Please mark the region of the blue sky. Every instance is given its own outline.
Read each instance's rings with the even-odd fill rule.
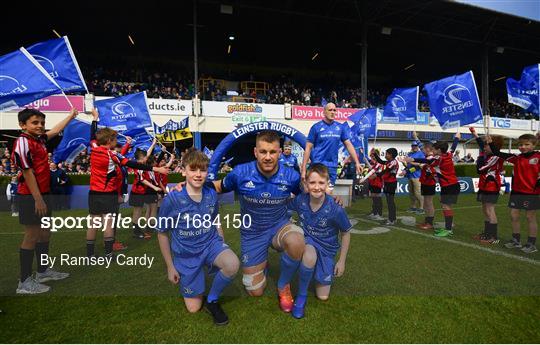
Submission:
[[[536,21],[540,21],[540,0],[455,0],[455,1],[471,5],[485,8],[496,11],[510,14],[531,19]]]

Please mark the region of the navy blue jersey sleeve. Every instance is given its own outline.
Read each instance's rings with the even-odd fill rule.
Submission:
[[[316,135],[317,133],[316,128],[316,124],[310,128],[310,130],[307,139],[307,141],[313,144],[314,144],[316,140]]]
[[[456,137],[454,137],[452,145],[449,151],[451,152],[455,152],[459,142],[459,139]]]
[[[299,197],[293,197],[295,198],[290,198],[287,202],[287,208],[288,210],[298,212],[298,203]]]
[[[179,210],[175,210],[174,203],[174,191],[172,193],[166,196],[163,200],[159,210],[158,219],[158,223],[156,229],[159,232],[168,232],[173,230],[174,222],[176,222],[178,216]]]
[[[235,168],[230,173],[225,176],[221,183],[222,187],[222,192],[227,192],[232,191],[236,189],[238,184],[238,176]]]
[[[352,227],[352,226],[344,208],[337,206],[336,208],[335,206],[335,211],[333,219],[336,227],[340,232],[348,232]]]

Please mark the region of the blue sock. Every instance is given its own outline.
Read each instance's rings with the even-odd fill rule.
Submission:
[[[221,270],[216,274],[209,292],[207,298],[207,302],[211,303],[217,301],[224,288],[230,284],[233,280],[233,277],[228,277],[223,274]]]
[[[281,256],[280,263],[281,270],[280,275],[277,286],[280,290],[291,281],[293,277],[296,272],[301,261],[299,260],[294,260],[288,256],[286,252],[283,252]]]
[[[300,264],[299,273],[299,277],[298,296],[307,296],[308,292],[308,288],[314,272],[314,268],[310,268],[306,267],[303,263]]]

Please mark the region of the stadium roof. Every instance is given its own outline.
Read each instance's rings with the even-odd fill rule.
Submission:
[[[482,54],[485,46],[489,48],[491,80],[501,76],[519,76],[523,66],[540,62],[540,22],[492,11],[452,1],[400,0],[331,0],[327,1],[291,0],[198,0],[197,7],[199,60],[203,68],[205,63],[214,62],[228,66],[243,65],[256,71],[268,66],[304,71],[315,70],[359,72],[363,24],[368,26],[368,70],[371,76],[380,76],[395,83],[415,82],[472,69],[479,74]],[[32,13],[39,13],[26,22],[21,22],[20,16],[6,17],[4,22],[15,29],[0,38],[2,53],[42,40],[53,38],[52,29],[69,36],[79,58],[83,63],[91,60],[92,55],[154,57],[190,61],[193,57],[193,1],[181,1],[156,4],[125,2],[61,2],[33,4]],[[25,3],[10,3],[13,13],[29,12]],[[233,14],[222,13],[222,5],[228,5]],[[134,47],[128,39],[128,34],[133,38]],[[235,37],[234,41],[228,40],[231,35]]]

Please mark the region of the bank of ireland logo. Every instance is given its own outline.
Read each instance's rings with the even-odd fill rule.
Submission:
[[[113,119],[120,122],[125,122],[129,118],[137,117],[136,116],[135,110],[132,105],[125,101],[121,101],[116,103],[115,103],[111,106],[111,110],[115,116],[112,116]]]
[[[392,111],[395,113],[401,112],[405,112],[407,110],[406,103],[405,99],[401,96],[399,95],[395,95],[391,100]]]
[[[45,57],[38,55],[32,55],[35,59],[47,72],[54,79],[56,79],[59,75],[55,68],[54,63],[50,60]]]
[[[448,113],[451,115],[459,114],[463,109],[469,108],[473,106],[472,96],[470,90],[466,87],[460,84],[452,84],[445,88],[443,92],[445,106],[443,108],[443,113]]]
[[[18,93],[22,93],[26,91],[27,87],[19,82],[18,80],[10,76],[4,75],[0,75],[0,96],[4,96],[6,95]]]
[[[261,192],[261,196],[264,198],[269,198],[271,197],[271,193],[267,192],[263,192],[262,194]]]

